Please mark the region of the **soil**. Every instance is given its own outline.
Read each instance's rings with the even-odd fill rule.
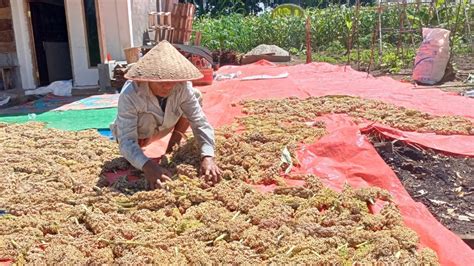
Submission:
[[[474,235],[474,189],[474,158],[454,157],[443,155],[430,150],[422,150],[412,146],[399,142],[390,142],[373,139],[374,146],[384,160],[396,173],[408,192],[414,200],[423,203],[438,220],[450,230],[460,235]]]
[[[441,82],[442,83],[431,86],[426,86],[429,88],[436,88],[440,89],[444,91],[457,93],[461,94],[466,91],[474,88],[474,84],[470,86],[464,82],[470,74],[474,73],[474,55],[454,55],[451,60],[451,63],[447,67],[446,73]],[[396,80],[404,81],[405,82],[414,83],[412,76],[412,69],[402,69],[400,73],[392,74],[383,72],[379,70],[371,71],[371,74],[376,77],[383,76],[389,76]]]
[[[468,77],[469,73],[474,73],[474,55],[470,54],[472,55],[453,56],[453,63],[455,67],[458,71],[457,72],[457,79],[461,80],[465,80]]]

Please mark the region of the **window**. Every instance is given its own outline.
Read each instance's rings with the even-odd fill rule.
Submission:
[[[85,16],[86,34],[88,50],[89,62],[90,66],[96,66],[101,63],[99,43],[97,21],[95,4],[95,0],[83,0],[84,10]]]

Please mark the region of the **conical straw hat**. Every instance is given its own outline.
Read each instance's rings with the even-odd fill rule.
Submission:
[[[134,65],[130,69],[124,77],[131,80],[142,81],[164,82],[187,81],[199,79],[203,77],[202,73],[198,69],[167,41],[162,41],[154,47]]]

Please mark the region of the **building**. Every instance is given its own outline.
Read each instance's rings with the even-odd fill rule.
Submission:
[[[15,88],[30,89],[49,84],[53,81],[72,79],[75,88],[89,88],[98,86],[99,75],[97,65],[106,61],[106,59],[121,60],[126,59],[122,49],[142,45],[147,36],[148,13],[157,10],[161,5],[160,1],[154,0],[0,0],[0,68],[10,71]]]

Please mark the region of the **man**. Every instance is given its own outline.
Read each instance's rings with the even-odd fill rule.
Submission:
[[[170,179],[168,172],[155,161],[145,156],[141,148],[155,140],[171,134],[167,150],[169,153],[175,145],[179,143],[190,125],[194,135],[201,149],[201,175],[210,181],[217,182],[220,177],[220,171],[214,161],[214,131],[204,114],[200,104],[200,93],[192,87],[190,80],[202,78],[200,71],[193,65],[170,44],[166,41],[162,41],[131,67],[125,76],[128,80],[122,89],[118,104],[118,115],[112,127],[112,131],[118,142],[121,154],[135,167],[143,171],[151,190],[161,187],[162,183]]]

